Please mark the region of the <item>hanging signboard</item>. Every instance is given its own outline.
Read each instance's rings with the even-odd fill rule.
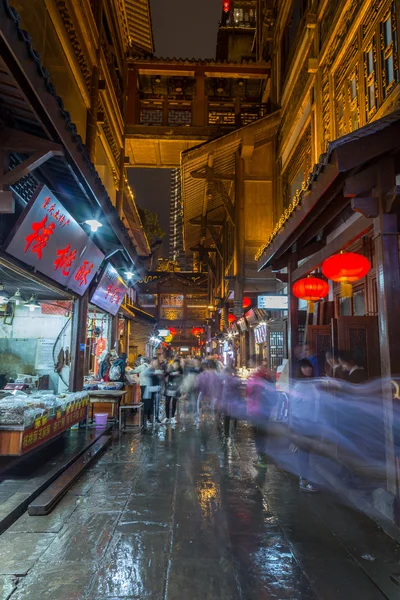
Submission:
[[[262,295],[258,296],[257,301],[258,305],[258,309],[275,310],[288,310],[288,295],[270,295]]]
[[[44,185],[40,185],[21,215],[13,232],[6,244],[6,252],[16,258],[33,267],[46,276],[79,294],[83,295],[97,272],[104,258],[103,254],[51,191]]]
[[[113,316],[117,314],[128,288],[125,283],[116,270],[109,262],[99,280],[91,298],[91,303],[113,315]]]

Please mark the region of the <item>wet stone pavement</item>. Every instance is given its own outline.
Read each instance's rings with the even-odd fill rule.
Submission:
[[[391,581],[390,575],[400,568],[399,546],[365,517],[339,504],[327,494],[310,497],[299,494],[296,480],[272,464],[265,470],[258,470],[252,465],[255,457],[250,429],[241,424],[231,439],[226,439],[213,422],[205,421],[198,430],[190,427],[184,432],[169,427],[141,435],[126,434],[115,441],[102,457],[71,489],[48,517],[29,517],[26,513],[0,537],[0,600],[111,600],[134,599],[169,600],[199,599],[210,600],[375,600],[400,598],[400,588]]]

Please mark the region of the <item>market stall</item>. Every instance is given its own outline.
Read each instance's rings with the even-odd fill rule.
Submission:
[[[59,436],[71,427],[86,419],[89,400],[86,392],[79,392],[67,394],[56,395],[44,392],[35,392],[37,393],[7,396],[0,401],[0,456],[21,456]]]

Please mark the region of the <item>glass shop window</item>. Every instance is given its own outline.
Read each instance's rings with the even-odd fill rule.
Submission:
[[[340,316],[352,316],[352,313],[351,298],[339,298],[339,308]]]
[[[353,295],[353,308],[354,316],[363,316],[366,314],[365,297],[365,291],[366,290],[362,289],[361,290],[355,291]]]

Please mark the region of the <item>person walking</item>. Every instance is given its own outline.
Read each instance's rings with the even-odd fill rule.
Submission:
[[[300,490],[307,492],[318,492],[319,490],[316,485],[312,482],[313,477],[311,470],[310,459],[312,454],[311,445],[313,440],[317,440],[319,435],[320,393],[317,387],[313,381],[314,371],[312,363],[308,359],[304,358],[299,361],[299,377],[297,382],[294,387],[291,399],[291,428],[299,437],[298,450],[297,452],[298,458],[299,482]]]
[[[153,415],[153,425],[156,423],[160,423],[159,416],[159,406],[161,387],[161,383],[164,373],[161,368],[160,370],[159,360],[156,358],[151,361],[149,368],[145,371],[145,375],[148,380],[148,384],[145,391],[145,416],[147,420],[146,424],[149,428],[152,424],[151,419]]]
[[[175,416],[177,404],[183,379],[183,371],[180,365],[179,359],[175,359],[171,367],[166,376],[167,383],[166,384],[166,389],[165,408],[166,416],[163,421],[164,424],[171,422],[172,425],[177,423]],[[172,401],[172,413],[171,410],[171,399]]]
[[[135,374],[139,375],[139,381],[141,393],[141,400],[144,401],[144,396],[146,387],[148,384],[148,378],[146,374],[147,369],[148,370],[149,366],[145,358],[141,357],[141,363],[133,369],[132,373]]]
[[[268,425],[271,409],[276,399],[276,391],[273,382],[273,377],[269,371],[267,362],[263,360],[260,367],[252,374],[248,380],[246,388],[247,406],[247,411],[249,418],[253,425],[253,432],[257,456],[257,465],[263,467],[267,467],[267,445]]]

